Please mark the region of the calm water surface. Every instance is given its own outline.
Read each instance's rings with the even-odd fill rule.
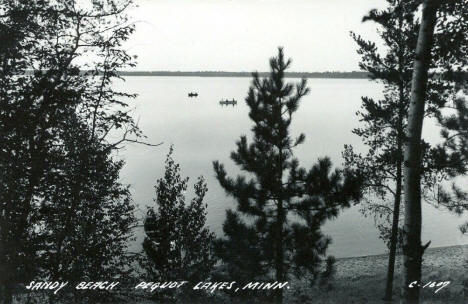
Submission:
[[[134,199],[140,209],[139,215],[144,216],[145,206],[153,204],[154,186],[164,171],[164,160],[171,144],[175,147],[174,159],[181,165],[183,175],[190,177],[190,187],[200,174],[206,178],[209,190],[205,200],[208,204],[208,226],[220,236],[226,208],[235,208],[234,201],[226,196],[214,176],[212,161],[218,160],[225,164],[228,174],[234,175],[240,172],[229,158],[230,152],[236,149],[235,141],[243,134],[250,136],[251,122],[248,117],[248,108],[244,101],[250,82],[249,78],[157,77],[127,77],[125,83],[117,83],[116,87],[140,95],[132,103],[141,128],[152,143],[164,142],[163,146],[153,147],[132,144],[119,153],[127,161],[122,176],[124,182],[131,184]],[[296,155],[302,166],[309,167],[320,157],[329,156],[335,166],[342,166],[341,152],[344,144],[353,144],[358,151],[365,151],[358,137],[352,134],[351,130],[359,125],[355,112],[359,109],[362,96],[380,97],[381,85],[362,79],[309,79],[310,94],[304,98],[293,119],[292,130],[293,137],[303,131],[307,137],[305,143],[297,148]],[[386,249],[378,235],[372,219],[363,217],[356,206],[345,211],[335,220],[328,222],[322,230],[334,240],[328,251],[338,257],[348,257],[383,253]],[[423,211],[423,241],[431,240],[433,247],[468,243],[468,237],[463,237],[457,228],[465,219],[425,205]],[[425,123],[423,135],[431,141],[438,141],[438,129],[433,123]],[[238,106],[220,106],[218,101],[225,98],[238,100]],[[143,233],[139,228],[134,249],[138,249]],[[199,98],[187,98],[187,92],[198,92]],[[186,194],[191,199],[191,191]]]

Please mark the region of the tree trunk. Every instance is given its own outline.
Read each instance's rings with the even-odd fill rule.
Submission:
[[[389,260],[388,265],[386,287],[384,301],[391,301],[392,299],[393,288],[394,270],[395,265],[396,249],[398,241],[399,223],[400,208],[401,202],[402,176],[401,159],[399,159],[397,163],[396,189],[395,196],[393,212],[392,227],[390,243]],[[401,139],[398,139],[399,143],[401,142]],[[401,152],[401,146],[399,150]]]
[[[396,187],[395,192],[393,214],[389,257],[386,286],[385,295],[383,300],[388,301],[392,301],[393,291],[393,286],[396,251],[398,240],[399,224],[402,189],[402,177],[403,147],[404,133],[403,126],[404,116],[406,115],[405,106],[405,96],[404,92],[405,86],[403,75],[404,65],[404,51],[403,47],[404,41],[399,37],[398,65],[398,70],[400,78],[398,86],[399,92],[399,96],[397,130],[397,151],[396,174]],[[399,25],[400,31],[403,27],[403,21],[402,14],[399,15]]]
[[[284,281],[284,271],[283,266],[284,260],[283,262],[284,257],[283,250],[283,234],[284,212],[282,199],[278,201],[277,225],[277,233],[276,264],[276,279],[279,283]],[[283,292],[282,288],[278,288],[275,295],[277,304],[283,304]]]
[[[278,148],[279,152],[278,175],[278,190],[277,213],[277,219],[276,226],[277,224],[276,247],[275,267],[276,269],[276,280],[279,282],[283,282],[285,277],[284,270],[283,231],[283,227],[285,219],[285,212],[283,204],[283,172],[283,147],[279,145]],[[276,304],[283,304],[283,292],[282,288],[278,288],[275,292],[275,300]]]
[[[405,211],[404,227],[405,233],[404,244],[403,248],[404,254],[404,275],[403,298],[403,303],[419,303],[419,288],[415,282],[420,283],[421,275],[421,268],[422,256],[425,248],[421,247],[421,226],[422,222],[421,209],[421,193],[420,189],[421,171],[421,136],[424,113],[425,101],[431,50],[434,30],[436,19],[436,13],[438,5],[437,0],[424,0],[423,5],[421,22],[416,49],[411,88],[411,96],[407,128],[405,141],[404,162],[404,189]]]

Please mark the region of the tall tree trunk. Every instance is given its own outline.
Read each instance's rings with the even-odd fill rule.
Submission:
[[[424,247],[421,246],[421,226],[422,222],[421,209],[421,193],[420,189],[421,171],[421,136],[424,113],[426,92],[428,76],[428,71],[430,64],[430,56],[436,19],[436,13],[438,6],[438,0],[424,0],[423,5],[421,22],[416,49],[411,88],[411,96],[408,120],[405,142],[404,161],[404,189],[405,211],[404,227],[405,233],[404,244],[403,248],[404,254],[404,275],[403,298],[403,303],[419,303],[419,288],[415,282],[420,283],[422,256],[428,244]]]
[[[393,212],[392,227],[390,243],[389,259],[388,266],[387,274],[386,289],[384,299],[386,301],[391,301],[392,299],[393,288],[394,270],[395,265],[396,249],[398,241],[399,223],[400,208],[401,202],[402,180],[402,172],[401,159],[399,159],[397,163],[396,189],[395,196]],[[401,153],[401,139],[398,139],[400,145],[399,150]],[[400,154],[398,157],[400,158]]]
[[[385,295],[383,300],[388,301],[392,301],[394,274],[396,251],[398,240],[399,224],[402,189],[402,181],[403,143],[404,135],[403,124],[405,113],[405,95],[404,93],[405,85],[403,77],[404,63],[404,56],[403,41],[400,36],[399,43],[400,47],[398,57],[398,70],[400,78],[398,86],[399,92],[398,117],[397,126],[397,151],[396,174],[396,187],[395,192],[393,214],[391,235],[388,268]],[[403,21],[402,14],[399,15],[399,28],[402,29],[403,25]]]

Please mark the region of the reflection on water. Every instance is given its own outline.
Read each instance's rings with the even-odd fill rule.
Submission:
[[[126,82],[115,84],[120,89],[136,93],[140,96],[131,104],[136,106],[135,114],[139,119],[139,124],[151,143],[165,142],[157,148],[140,145],[130,145],[120,153],[127,163],[122,173],[123,181],[132,185],[133,198],[141,209],[140,216],[144,214],[145,206],[153,204],[154,184],[163,174],[165,157],[172,143],[175,147],[174,159],[181,164],[183,176],[189,176],[193,183],[200,174],[206,177],[209,190],[205,200],[208,204],[208,225],[221,236],[226,209],[236,206],[231,198],[227,197],[215,179],[212,164],[213,159],[224,163],[229,175],[240,173],[229,158],[230,152],[235,149],[235,142],[241,134],[250,135],[251,122],[248,117],[248,109],[244,101],[250,82],[249,78],[158,77],[127,77]],[[335,166],[342,166],[341,153],[344,144],[351,144],[360,152],[365,148],[350,131],[359,124],[355,113],[359,108],[362,96],[380,97],[381,85],[362,79],[309,79],[310,92],[303,100],[293,120],[292,128],[293,136],[302,132],[306,134],[306,142],[297,148],[296,155],[303,167],[309,167],[320,157],[329,155]],[[334,239],[329,252],[338,257],[356,256],[383,253],[386,247],[379,238],[372,219],[362,217],[356,206],[342,213],[339,218],[326,224],[323,231]],[[468,237],[462,237],[457,228],[463,219],[424,205],[423,212],[423,241],[431,239],[433,247],[468,243]],[[435,124],[425,123],[424,135],[431,141],[437,141],[438,133]],[[219,106],[220,99],[234,99],[238,101],[237,106]],[[138,241],[133,247],[137,249],[141,240],[142,230],[138,229]],[[188,98],[188,92],[198,92],[198,98]]]

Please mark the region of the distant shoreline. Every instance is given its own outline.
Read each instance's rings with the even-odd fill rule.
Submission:
[[[188,77],[252,77],[252,72],[235,72],[213,71],[199,71],[195,72],[173,71],[121,71],[117,73],[121,76],[165,76]],[[348,79],[365,79],[369,78],[367,72],[354,71],[352,72],[286,72],[285,75],[288,78],[325,78]],[[264,77],[270,74],[267,72],[259,72],[259,77]]]

